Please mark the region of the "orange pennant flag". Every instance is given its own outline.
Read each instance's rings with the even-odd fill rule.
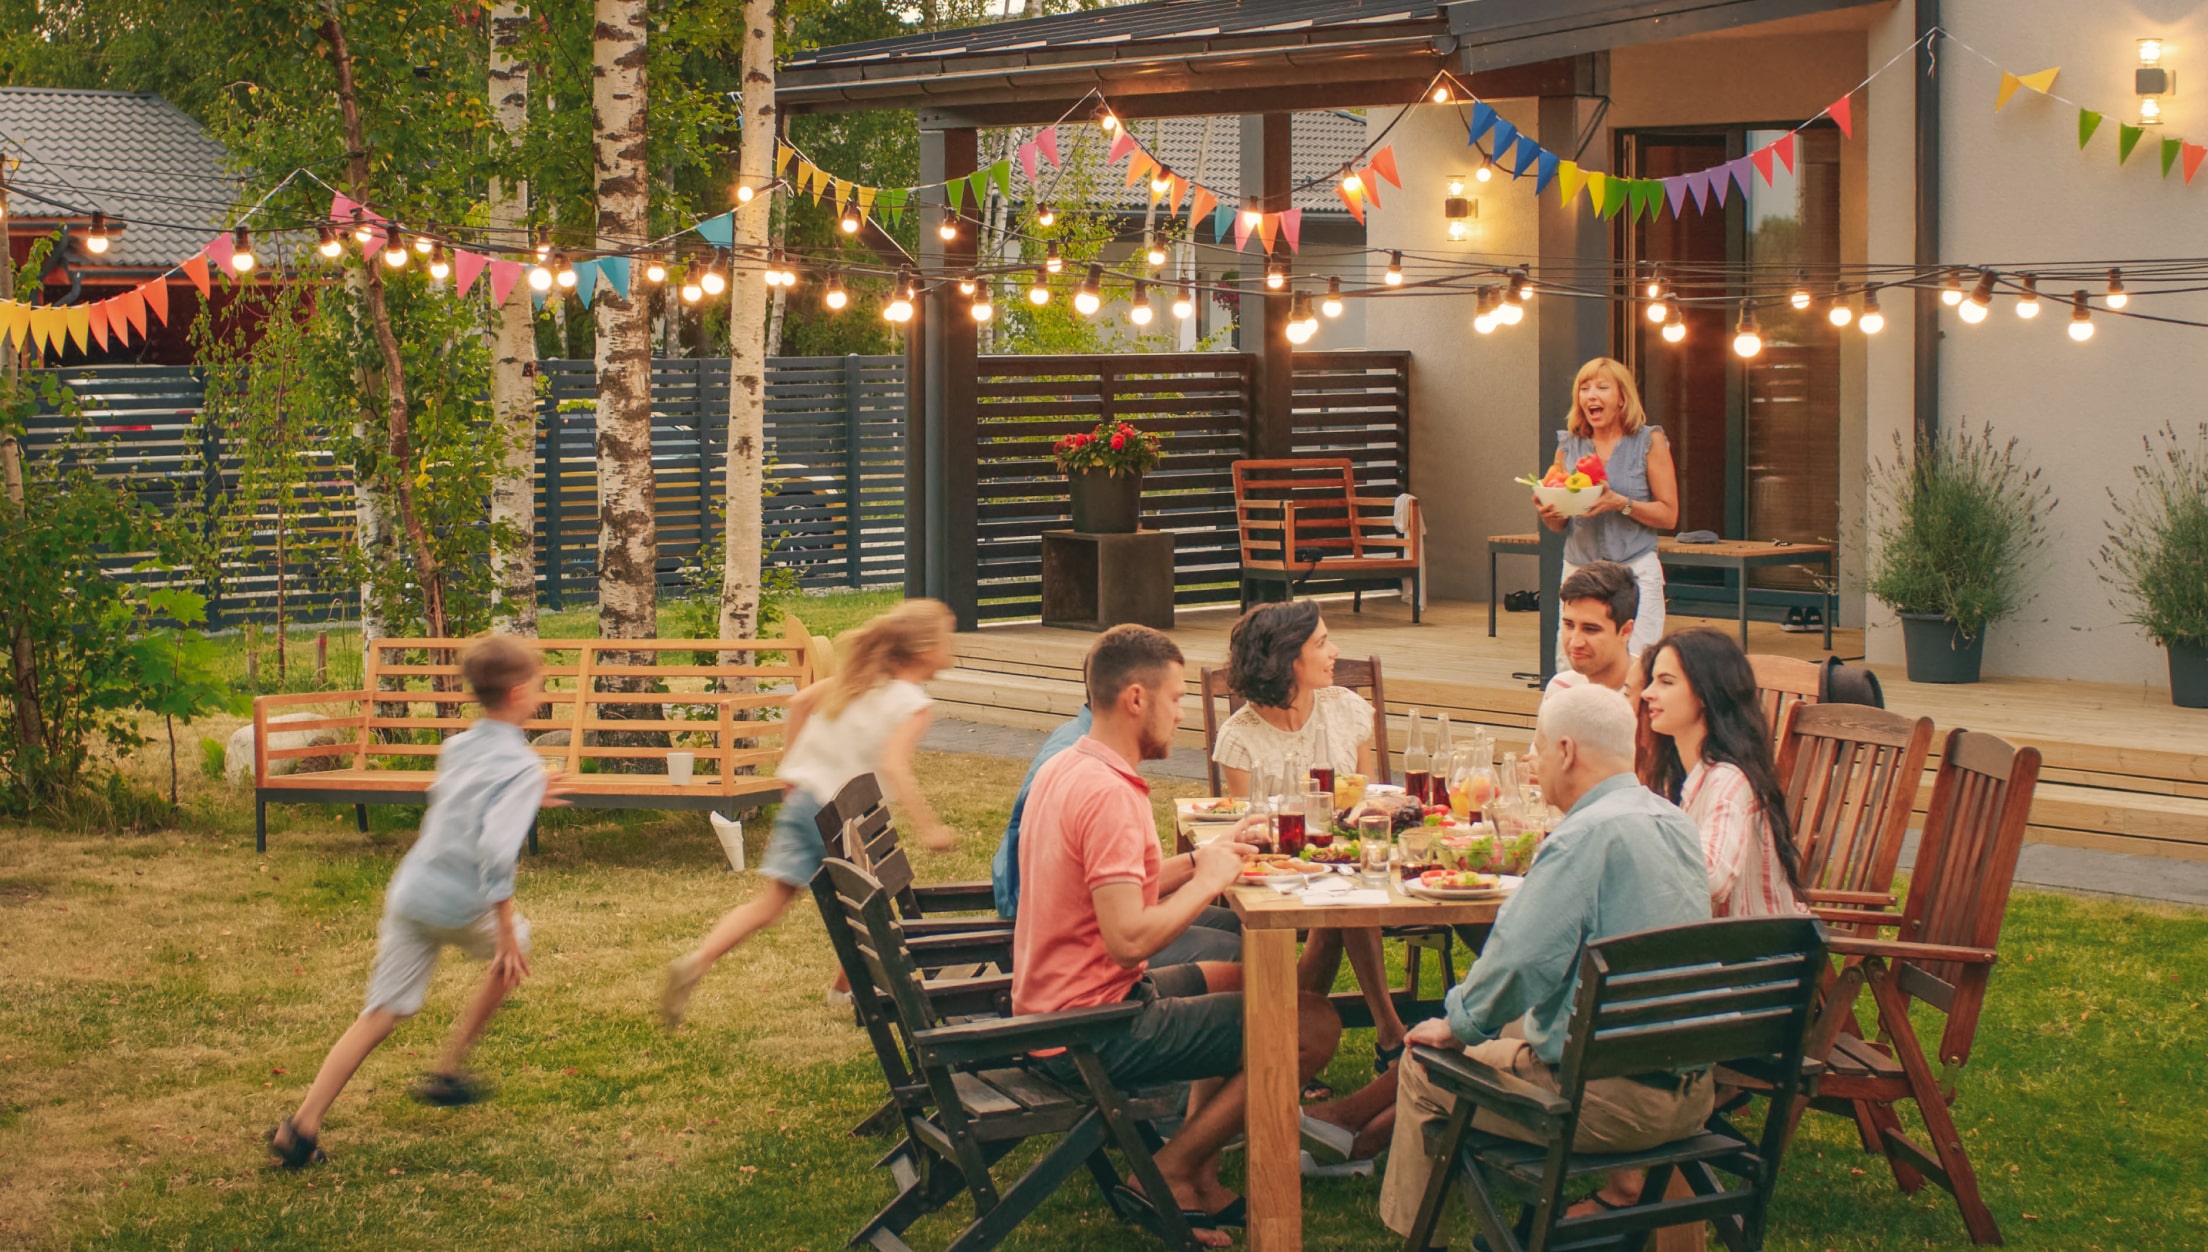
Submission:
[[[87,306],[78,305],[67,307],[61,311],[69,340],[74,342],[81,352],[90,352],[90,312]]]
[[[1280,215],[1276,213],[1266,213],[1262,217],[1258,227],[1258,233],[1265,251],[1270,254],[1273,250],[1280,223]]]
[[[1169,210],[1176,211],[1186,195],[1188,186],[1188,181],[1177,174],[1171,174],[1169,178]]]
[[[1370,168],[1377,170],[1387,181],[1399,189],[1402,187],[1392,150],[1391,145],[1382,148],[1373,154],[1370,164]]]
[[[1384,207],[1378,194],[1379,178],[1371,166],[1356,172],[1356,177],[1363,190],[1364,197],[1374,209]]]
[[[2184,142],[2181,149],[2181,165],[2185,182],[2189,184],[2200,167],[2204,156],[2208,156],[2208,146]]]
[[[142,296],[150,317],[166,325],[168,319],[168,296],[165,278],[158,278],[141,285],[137,290]]]
[[[118,326],[127,326],[143,341],[146,336],[147,322],[143,298],[138,289],[132,289],[113,299],[121,315]]]
[[[1189,215],[1191,233],[1209,216],[1218,203],[1216,195],[1201,185],[1192,185]]]
[[[93,342],[104,352],[108,347],[108,301],[102,300],[88,306],[90,331]]]
[[[1361,195],[1353,194],[1337,182],[1334,190],[1349,212],[1358,223],[1363,224],[1366,219]]]
[[[210,278],[207,258],[203,250],[185,261],[179,266],[205,299],[210,293]]]
[[[1128,164],[1125,186],[1132,186],[1146,175],[1150,169],[1155,167],[1156,163],[1147,152],[1137,148]]]

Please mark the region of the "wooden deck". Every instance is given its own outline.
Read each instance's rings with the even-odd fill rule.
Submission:
[[[2208,861],[2208,711],[2174,708],[2165,690],[2078,682],[1994,678],[1966,687],[1907,683],[1899,667],[1877,666],[1890,709],[1933,717],[1941,735],[1957,724],[2040,748],[2046,761],[2029,836],[2035,842]],[[1535,667],[1537,620],[1533,614],[1504,614],[1497,639],[1487,638],[1485,602],[1433,602],[1418,627],[1393,597],[1380,597],[1354,615],[1347,600],[1327,603],[1327,624],[1345,656],[1377,655],[1384,662],[1391,713],[1445,711],[1455,722],[1484,724],[1503,744],[1522,745],[1529,737],[1539,693],[1522,674]],[[1073,715],[1081,707],[1081,661],[1094,635],[1032,624],[1005,624],[958,636],[959,666],[930,686],[946,715],[984,723],[1049,728]],[[1192,685],[1198,666],[1222,664],[1234,611],[1183,610],[1174,636],[1189,658]],[[1818,659],[1824,655],[1817,634],[1788,634],[1769,622],[1751,625],[1751,651]],[[1862,653],[1862,631],[1835,630],[1834,650],[1845,658]],[[1201,721],[1192,694],[1181,743],[1201,747]],[[1727,619],[1693,619],[1732,630]]]

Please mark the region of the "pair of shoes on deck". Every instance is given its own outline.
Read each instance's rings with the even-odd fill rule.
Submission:
[[[1818,633],[1824,629],[1824,619],[1821,609],[1815,608],[1790,607],[1787,611],[1785,618],[1781,624],[1781,630],[1790,633]]]

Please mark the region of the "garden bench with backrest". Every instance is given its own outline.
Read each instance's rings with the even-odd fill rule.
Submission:
[[[779,796],[774,772],[788,701],[813,678],[816,644],[799,630],[791,638],[742,640],[646,639],[524,639],[544,660],[545,714],[522,723],[548,767],[567,771],[567,802],[580,807],[710,810],[729,816]],[[262,696],[253,706],[256,850],[266,850],[266,809],[270,803],[352,804],[364,832],[368,804],[424,804],[442,742],[474,723],[474,699],[459,680],[459,661],[469,639],[386,638],[370,641],[359,690]],[[279,732],[328,732],[336,741],[281,748],[271,743],[270,721],[285,711],[303,708],[321,716],[277,723]],[[682,783],[669,768],[677,752],[692,756],[691,778]],[[280,761],[297,761],[301,772],[278,774],[273,767]]]

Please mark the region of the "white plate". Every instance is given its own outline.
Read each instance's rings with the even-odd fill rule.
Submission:
[[[1500,875],[1496,886],[1489,888],[1461,889],[1430,888],[1418,883],[1406,883],[1403,889],[1406,895],[1434,900],[1458,902],[1497,899],[1504,897],[1515,891],[1523,882],[1522,876]]]

